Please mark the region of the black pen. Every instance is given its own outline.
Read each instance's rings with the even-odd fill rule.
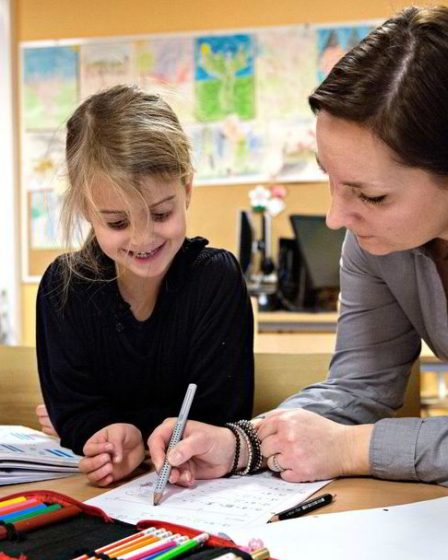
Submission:
[[[323,506],[331,503],[334,495],[327,493],[295,506],[285,510],[279,513],[272,516],[268,523],[275,522],[281,520],[296,518],[302,516]]]

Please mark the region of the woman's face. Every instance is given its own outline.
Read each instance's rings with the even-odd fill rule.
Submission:
[[[141,181],[141,192],[143,200],[137,196],[130,207],[118,193],[107,178],[97,179],[92,187],[93,201],[97,211],[88,216],[95,233],[98,243],[105,254],[115,262],[121,278],[160,280],[166,273],[174,257],[182,245],[186,234],[186,213],[191,193],[191,185],[185,187],[179,179],[165,179],[149,176]]]
[[[333,229],[345,227],[355,234],[361,247],[372,254],[381,255],[417,247],[435,238],[448,239],[448,178],[445,187],[425,170],[405,166],[394,159],[394,153],[380,140],[367,129],[355,123],[334,117],[322,110],[317,116],[317,153],[318,163],[329,176],[332,201],[327,216],[327,226]]]

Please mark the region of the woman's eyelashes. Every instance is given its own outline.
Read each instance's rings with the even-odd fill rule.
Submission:
[[[384,195],[373,197],[369,197],[365,195],[361,192],[358,196],[360,200],[366,203],[366,204],[377,205],[381,204],[386,199],[386,195]]]

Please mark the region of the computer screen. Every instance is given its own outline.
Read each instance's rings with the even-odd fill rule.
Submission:
[[[300,254],[305,264],[308,275],[308,279],[312,289],[316,290],[324,288],[339,288],[339,265],[342,245],[345,234],[345,229],[332,230],[327,227],[324,216],[319,216],[299,215],[290,215],[290,220],[295,236]]]
[[[249,212],[241,210],[238,215],[238,228],[237,235],[238,255],[238,259],[243,272],[245,275],[249,275],[252,262],[252,248],[255,237],[254,230],[250,217]]]

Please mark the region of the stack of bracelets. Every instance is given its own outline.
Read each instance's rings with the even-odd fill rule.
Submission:
[[[261,443],[256,431],[252,424],[249,420],[240,420],[233,423],[226,423],[225,426],[232,432],[235,437],[236,443],[234,460],[228,476],[235,475],[239,475],[243,476],[249,474],[257,473],[262,467],[263,459],[261,452]],[[248,451],[248,462],[246,467],[239,471],[238,466],[241,448],[241,440],[246,443]]]

